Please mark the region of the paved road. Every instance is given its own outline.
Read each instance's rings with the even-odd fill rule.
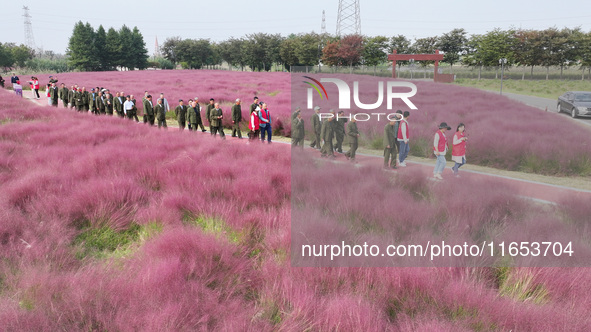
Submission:
[[[504,92],[503,95],[511,99],[521,102],[525,104],[539,109],[556,113],[557,111],[557,100],[539,97],[524,95],[517,94]],[[561,115],[577,122],[591,127],[591,118],[582,118],[572,119],[569,114],[565,113],[561,113]]]

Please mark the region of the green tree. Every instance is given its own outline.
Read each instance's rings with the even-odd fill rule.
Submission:
[[[407,54],[411,53],[411,41],[403,35],[392,36],[391,38],[388,52],[391,53],[396,50],[398,54]],[[398,68],[399,71],[402,65],[406,65],[409,61],[404,60],[402,61],[397,61]]]
[[[144,41],[143,36],[139,30],[136,25],[133,29],[131,36],[131,47],[130,52],[132,55],[132,61],[129,63],[133,66],[130,68],[137,68],[141,70],[145,69],[147,66],[148,54],[148,50],[146,49],[146,45]]]
[[[109,55],[107,49],[107,35],[104,28],[101,24],[96,31],[94,42],[97,54],[97,58],[99,63],[98,70],[109,70],[108,61],[108,57]]]
[[[475,67],[479,67],[479,72],[478,79],[480,80],[481,76],[482,68],[484,64],[482,53],[479,52],[481,45],[483,37],[482,35],[472,35],[466,43],[466,52],[464,56],[463,56],[461,60],[463,64],[468,66]]]
[[[11,50],[5,45],[4,46],[1,42],[0,45],[0,67],[4,68],[5,71],[8,71],[10,67],[12,67],[14,63],[14,61]]]
[[[589,77],[591,78],[591,32],[581,33],[574,36],[576,43],[578,51],[578,54],[577,54],[580,65],[580,69],[582,70],[582,80],[586,79],[585,78],[585,69],[587,69],[589,73]]]
[[[424,54],[434,54],[437,49],[438,37],[426,37],[424,38],[416,39],[411,48],[411,53]],[[432,61],[421,61],[420,64],[422,67],[426,67],[429,65],[435,63]]]
[[[389,45],[388,44],[388,38],[384,36],[377,36],[375,37],[369,37],[365,38],[365,45],[363,49],[363,58],[365,65],[372,66],[374,67],[374,74],[376,71],[376,67],[381,64],[386,63],[387,59]]]
[[[24,45],[22,44],[18,46],[14,45],[10,48],[10,50],[12,54],[12,59],[15,65],[19,67],[25,67],[26,62],[34,57],[35,51]]]
[[[119,31],[119,39],[122,51],[121,50],[118,66],[129,69],[133,70],[135,67],[136,60],[135,62],[134,54],[131,50],[133,43],[133,34],[130,28],[123,24]]]
[[[280,53],[281,61],[286,69],[289,70],[293,66],[300,66],[298,57],[296,53],[297,43],[298,45],[297,37],[294,35],[292,35],[287,38],[283,40],[280,46]]]
[[[313,32],[309,33],[298,35],[297,39],[295,54],[297,55],[299,64],[303,66],[314,66],[318,64],[322,53],[321,40],[321,36]]]
[[[531,69],[531,78],[533,78],[533,74],[534,66],[541,65],[541,58],[542,50],[539,30],[523,30],[521,29],[514,32],[514,41],[513,46],[515,62],[519,65],[524,67],[524,72],[521,79],[525,79],[525,68],[529,66]]]
[[[444,52],[443,62],[449,63],[452,68],[453,64],[459,62],[460,58],[465,52],[466,44],[468,40],[466,36],[466,32],[463,28],[459,28],[443,34],[442,36],[438,38],[437,46],[440,50]]]
[[[104,59],[103,67],[107,70],[112,70],[116,68],[122,61],[122,47],[121,42],[119,36],[119,32],[112,27],[107,31],[106,38],[106,42],[105,47],[106,53]]]
[[[72,35],[69,40],[68,48],[66,52],[69,56],[68,62],[71,67],[83,71],[89,71],[93,70],[99,66],[99,62],[94,44],[94,31],[88,22],[85,24],[80,21],[75,24]]]
[[[176,65],[178,61],[177,56],[178,56],[177,51],[177,46],[181,43],[182,39],[180,37],[176,36],[177,37],[171,37],[166,39],[161,49],[161,51],[166,59],[173,62]]]
[[[218,48],[221,59],[229,64],[230,70],[235,66],[240,66],[242,62],[241,61],[241,51],[243,40],[232,37],[231,38],[222,42],[218,44]]]

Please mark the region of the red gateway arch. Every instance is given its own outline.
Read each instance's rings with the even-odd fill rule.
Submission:
[[[392,68],[392,78],[396,78],[396,62],[397,60],[401,61],[405,60],[407,61],[412,59],[416,61],[434,61],[434,82],[444,82],[448,83],[454,81],[454,74],[440,74],[438,71],[438,67],[439,61],[442,61],[444,55],[437,50],[436,49],[435,54],[397,54],[397,50],[393,50],[392,54],[388,55],[388,60],[393,61]]]

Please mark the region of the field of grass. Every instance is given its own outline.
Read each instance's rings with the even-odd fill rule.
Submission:
[[[346,165],[318,164],[306,159],[293,160],[287,145],[235,144],[188,132],[164,131],[116,118],[91,116],[54,108],[40,107],[0,90],[0,322],[6,331],[129,331],[242,331],[462,331],[466,330],[581,331],[591,330],[590,268],[444,267],[404,268],[292,267],[293,247],[303,241],[325,241],[342,235],[348,241],[390,241],[415,235],[475,239],[499,230],[510,238],[533,236],[538,239],[562,237],[575,241],[588,233],[587,217],[591,212],[588,204],[568,196],[561,205],[542,207],[511,195],[511,188],[488,182],[457,182],[442,186],[426,180],[427,174],[413,173],[395,178],[377,169],[357,169]],[[580,243],[581,253],[588,253],[588,244]],[[536,232],[524,231],[535,226]]]
[[[411,131],[410,154],[421,157],[433,157],[432,148],[433,136],[441,122],[445,122],[452,127],[452,131],[446,133],[449,143],[458,124],[464,123],[469,139],[467,147],[467,158],[469,163],[512,171],[518,171],[557,176],[580,176],[587,177],[591,175],[591,144],[572,144],[584,140],[589,134],[588,129],[571,122],[565,122],[557,113],[545,112],[510,99],[473,88],[423,81],[414,81],[418,92],[410,99],[417,108],[413,110],[401,100],[394,100],[391,110],[386,110],[386,102],[379,109],[368,112],[356,109],[353,105],[352,113],[369,113],[374,112],[391,113],[398,109],[411,112],[409,120]],[[386,121],[373,116],[369,121],[358,121],[361,146],[379,150],[383,149],[383,134]],[[337,74],[332,76],[349,82],[354,81],[358,82],[360,87],[359,99],[365,103],[375,102],[378,98],[377,87],[382,78],[364,75],[351,75]],[[293,106],[304,104],[308,87],[294,77],[291,99]],[[314,101],[325,110],[339,108],[337,97]],[[338,92],[335,84],[325,84],[328,96],[336,96]],[[304,109],[304,119],[309,121],[312,111]]]
[[[567,91],[591,91],[591,81],[587,80],[528,80],[508,79],[503,81],[503,92],[508,92],[518,94],[528,95],[552,99],[556,99],[561,95]],[[468,87],[472,87],[489,91],[500,91],[500,79],[460,79],[456,80],[455,84]]]

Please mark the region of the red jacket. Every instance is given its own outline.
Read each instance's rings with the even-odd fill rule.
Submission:
[[[440,130],[438,130],[435,135],[438,135],[439,137],[438,145],[437,150],[434,146],[433,148],[434,152],[442,153],[445,152],[447,144],[447,139],[444,133]]]
[[[403,139],[402,128],[403,127],[402,125],[404,122],[406,131],[405,129],[406,138],[409,139],[410,137],[410,131],[408,123],[406,120],[401,120],[399,127],[398,133],[397,135],[397,139]]]
[[[458,144],[454,144],[452,150],[452,156],[464,156],[466,151],[466,141],[462,141],[462,142]],[[458,139],[463,139],[461,138],[465,137],[465,133],[456,132],[454,136],[454,141],[455,139],[456,135]]]
[[[260,121],[257,113],[256,112],[252,112],[250,116],[249,127],[250,130],[253,131],[259,130],[260,126]]]
[[[31,88],[34,89],[39,89],[39,81],[37,80],[35,80],[31,82]]]

